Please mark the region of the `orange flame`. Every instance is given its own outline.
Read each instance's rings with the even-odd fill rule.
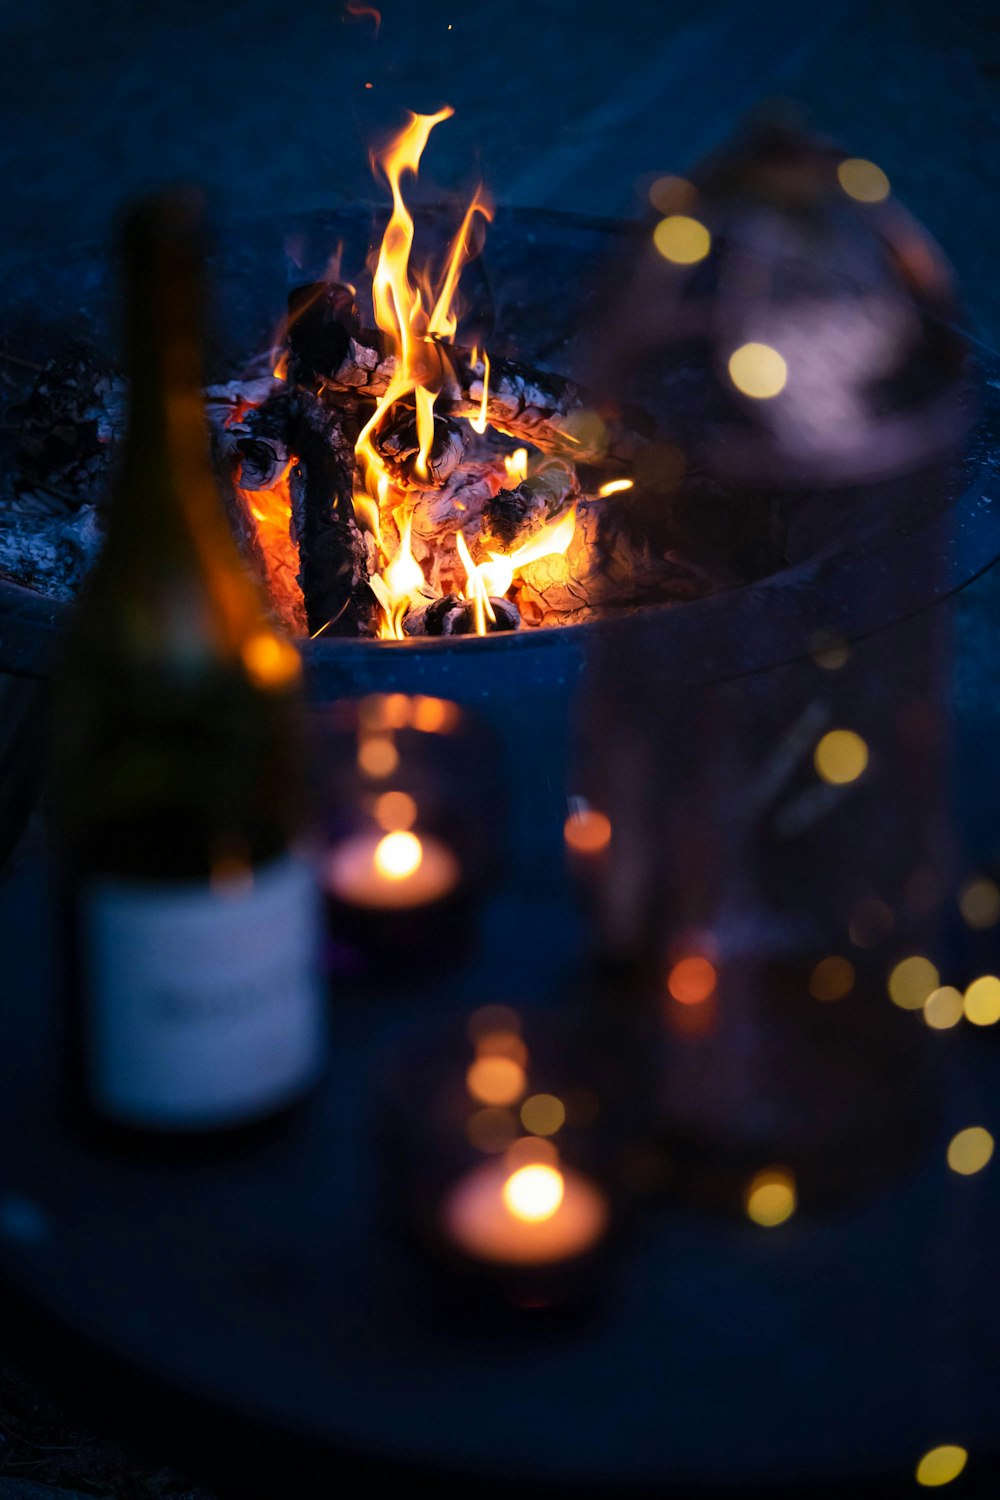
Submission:
[[[478,435],[483,435],[487,427],[488,395],[489,385],[490,363],[488,355],[484,349],[483,356],[484,371],[482,382],[482,395],[479,413],[474,417],[468,418],[470,425]],[[478,347],[472,351],[472,363],[474,367],[478,361]],[[516,450],[524,453],[526,459],[526,449]]]
[[[475,565],[461,531],[456,532],[456,547],[469,581],[464,596],[475,604],[476,633],[482,635],[487,632],[486,619],[495,620],[495,614],[490,603],[490,597],[502,598],[509,591],[518,570],[547,556],[565,554],[573,540],[576,527],[576,507],[571,507],[567,512],[544,525],[529,542],[523,544],[508,555],[491,551],[487,562]]]
[[[503,456],[508,486],[512,488],[516,487],[526,479],[528,471],[528,453],[526,447],[518,447],[512,454]]]
[[[356,506],[386,556],[377,519],[373,518],[371,500],[377,498],[379,510],[394,497],[394,485],[374,440],[394,404],[411,401],[415,412],[418,453],[414,464],[416,477],[426,479],[434,434],[434,405],[443,370],[436,343],[451,341],[457,328],[456,294],[462,269],[474,251],[472,227],[477,214],[491,220],[493,210],[477,189],[451,244],[437,285],[426,271],[415,276],[410,266],[415,224],[403,197],[401,182],[404,173],[415,175],[432,129],[455,113],[449,105],[432,115],[411,114],[409,123],[372,164],[383,171],[392,192],[393,209],[379,249],[373,277],[373,303],[376,320],[397,363],[385,394],[359,435],[355,449],[368,497],[357,497]],[[410,549],[410,516],[399,527],[399,549],[372,586],[383,608],[382,638],[402,639],[402,618],[407,601],[424,585],[423,574]]]

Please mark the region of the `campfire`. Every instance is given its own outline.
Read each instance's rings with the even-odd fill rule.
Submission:
[[[416,115],[373,163],[392,189],[392,213],[371,267],[374,329],[363,327],[355,287],[340,277],[339,257],[326,281],[293,291],[269,380],[232,383],[209,392],[220,427],[217,447],[243,543],[255,553],[285,626],[293,632],[355,634],[400,640],[416,635],[483,634],[580,618],[601,600],[593,565],[603,499],[633,486],[628,469],[643,439],[591,405],[572,382],[457,343],[462,269],[480,247],[493,210],[480,188],[473,196],[439,268],[414,269],[415,225],[403,193],[403,176],[415,175],[432,130],[453,113],[447,106],[435,115]]]
[[[482,251],[494,210],[480,187],[454,219],[452,238],[440,253],[424,254],[421,219],[405,200],[430,136],[454,112],[447,106],[434,115],[416,115],[372,163],[391,191],[392,213],[365,266],[343,267],[339,250],[321,279],[294,288],[272,346],[237,379],[207,388],[215,464],[240,546],[269,593],[274,613],[291,635],[381,639],[473,635],[579,623],[612,611],[703,596],[781,566],[783,528],[776,500],[731,492],[689,469],[679,446],[660,438],[646,413],[589,393],[569,377],[510,358],[512,330],[463,337],[462,271]],[[21,406],[13,504],[0,522],[0,573],[58,598],[71,598],[102,540],[103,502],[127,407],[125,384],[104,356],[73,346],[40,370],[33,392]]]

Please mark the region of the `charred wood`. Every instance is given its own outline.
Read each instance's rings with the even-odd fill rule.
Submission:
[[[561,460],[551,459],[514,489],[502,489],[486,503],[483,512],[483,529],[480,542],[486,549],[510,551],[519,543],[528,541],[533,533],[564,510],[579,495],[579,486],[574,466]]]
[[[350,340],[360,332],[360,321],[354,299],[354,289],[347,284],[334,281],[307,284],[293,289],[288,295],[286,326],[288,362],[287,379],[294,384],[315,392],[331,370],[337,368],[347,356]]]
[[[619,415],[597,412],[582,389],[564,377],[499,358],[491,362],[487,392],[486,419],[492,428],[551,453],[564,454],[578,461],[603,464],[609,471],[627,465],[652,434],[641,415],[624,420]],[[480,414],[486,365],[460,346],[428,345],[428,358],[436,363],[434,377],[449,415],[468,417]],[[382,353],[379,336],[366,333],[364,343],[351,336],[345,356],[337,366],[331,368],[323,384],[331,392],[357,392],[377,399],[383,397],[396,372],[396,358]]]
[[[371,567],[370,539],[358,527],[353,504],[354,454],[333,413],[305,392],[299,397],[291,440],[296,454],[289,477],[293,534],[298,544],[300,561],[299,580],[305,602],[306,620],[311,635],[321,630],[332,635],[367,635],[373,632],[377,603],[368,583]]]
[[[455,420],[435,413],[433,418],[434,434],[424,476],[418,473],[419,443],[415,410],[409,406],[400,404],[393,409],[375,436],[375,445],[395,483],[403,488],[420,490],[442,487],[462,461],[467,443],[466,429]]]
[[[29,395],[13,412],[21,424],[15,453],[14,492],[43,491],[62,501],[68,510],[87,504],[106,504],[117,444],[123,434],[127,416],[127,395],[125,382],[106,359],[88,345],[78,341],[44,365]]]
[[[293,396],[282,390],[259,406],[251,406],[236,419],[229,422],[219,431],[219,443],[227,458],[234,483],[243,490],[254,491],[272,488],[285,472],[292,456],[289,439],[293,423]]]
[[[450,594],[427,605],[410,611],[404,621],[404,632],[409,636],[444,636],[476,634],[476,608],[474,603]],[[515,604],[510,599],[490,598],[494,618],[485,617],[486,633],[510,632],[519,628],[520,615]]]

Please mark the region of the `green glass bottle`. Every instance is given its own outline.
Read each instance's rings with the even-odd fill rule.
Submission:
[[[123,244],[131,389],[129,424],[104,546],[72,623],[54,696],[54,801],[73,939],[73,1072],[86,1113],[119,1130],[165,1138],[231,1131],[287,1110],[320,1075],[325,1039],[314,881],[297,848],[304,813],[299,654],[270,624],[237,550],[212,471],[202,391],[202,256],[199,205],[194,195],[177,191],[139,204],[126,224]]]

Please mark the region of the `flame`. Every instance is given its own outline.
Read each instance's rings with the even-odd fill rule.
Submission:
[[[488,398],[490,363],[488,354],[484,349],[483,354],[484,370],[482,384],[482,394],[480,410],[477,416],[468,418],[471,427],[477,434],[481,435],[485,433],[487,425]],[[479,353],[477,346],[472,353],[472,363],[474,367],[478,361]],[[527,457],[526,449],[516,450],[522,453]]]
[[[459,321],[455,298],[462,269],[473,253],[472,228],[477,215],[489,221],[493,213],[480,188],[475,192],[450,247],[436,285],[428,271],[413,273],[410,263],[414,239],[414,223],[403,196],[401,183],[404,173],[415,175],[432,129],[455,113],[449,105],[432,115],[411,114],[409,123],[372,164],[384,173],[392,194],[392,212],[380,245],[373,275],[374,316],[397,365],[386,391],[358,438],[355,450],[366,493],[354,501],[363,522],[375,537],[386,565],[371,585],[383,609],[382,638],[401,639],[405,606],[425,581],[411,550],[409,517],[399,525],[399,548],[390,561],[385,550],[379,516],[398,492],[374,442],[393,405],[405,402],[414,408],[418,449],[414,467],[417,478],[426,479],[434,435],[434,406],[442,375],[442,358],[437,343],[452,341]]]
[[[371,586],[384,612],[382,638],[404,639],[403,622],[407,608],[413,598],[425,585],[423,572],[412,552],[411,544],[412,512],[399,509],[393,513],[399,532],[399,545],[392,560],[380,575],[371,578]]]
[[[291,536],[291,504],[289,476],[296,460],[293,456],[270,489],[249,491],[238,488],[237,492],[254,520],[265,572],[268,591],[286,628],[296,634],[305,630],[304,602],[298,578],[299,564],[297,548]]]
[[[518,570],[547,556],[565,554],[572,542],[576,527],[575,506],[557,518],[546,523],[531,540],[507,555],[491,551],[488,562],[474,564],[462,531],[456,531],[456,549],[466,571],[468,582],[464,597],[475,605],[476,634],[487,634],[486,619],[496,620],[490,597],[501,598],[509,591]]]
[[[504,456],[504,464],[509,488],[515,488],[526,479],[528,471],[528,453],[526,447],[518,447],[512,454]]]
[[[628,478],[621,478],[609,481],[601,485],[598,491],[598,495],[602,497],[607,497],[615,493],[627,491],[634,487],[634,481]]]

